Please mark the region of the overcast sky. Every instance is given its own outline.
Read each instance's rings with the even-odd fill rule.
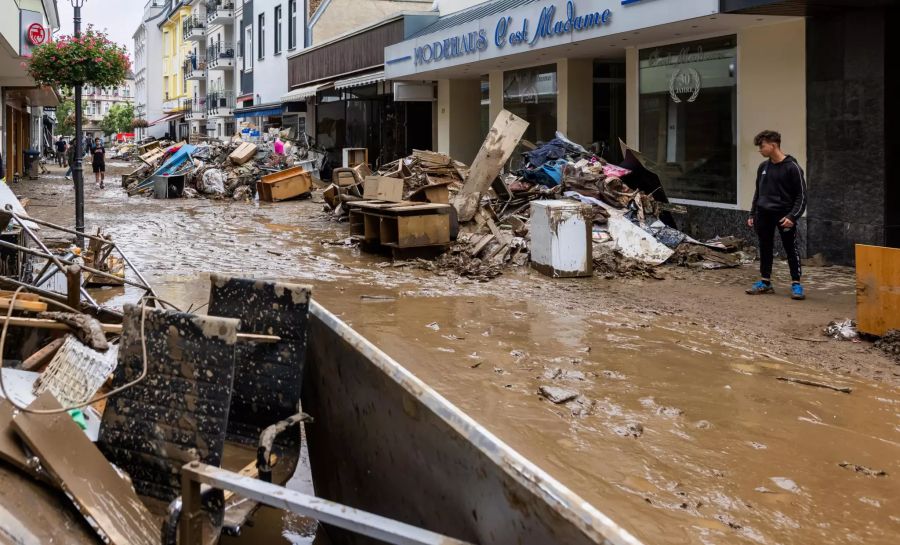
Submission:
[[[140,22],[146,0],[85,0],[82,10],[82,30],[86,29],[88,24],[92,24],[97,28],[106,32],[111,40],[126,47],[130,53],[133,49],[132,37]],[[70,0],[57,0],[61,23],[61,35],[73,35],[73,9]]]

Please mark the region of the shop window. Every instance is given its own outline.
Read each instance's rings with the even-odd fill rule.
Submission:
[[[735,205],[737,201],[736,102],[737,93],[736,80],[736,36],[723,37],[640,50],[639,149],[654,165],[669,197],[694,201]]]
[[[557,129],[557,74],[555,65],[504,72],[504,108],[529,122],[524,138],[533,142],[548,141],[553,138]]]

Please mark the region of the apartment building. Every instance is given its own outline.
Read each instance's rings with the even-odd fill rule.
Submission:
[[[206,15],[206,57],[207,77],[206,90],[207,132],[210,137],[227,138],[235,134],[234,115],[236,92],[236,76],[235,71],[238,55],[235,32],[235,22],[236,0],[209,0],[205,3]]]
[[[164,117],[162,107],[163,88],[159,85],[162,80],[162,65],[159,61],[162,57],[162,34],[158,24],[164,15],[165,0],[147,0],[141,21],[133,35],[134,105],[135,117],[147,121],[148,125]],[[162,122],[151,126],[137,128],[135,132],[138,140],[150,137],[161,138],[167,130],[167,126]]]
[[[104,137],[102,122],[114,105],[119,104],[134,103],[136,90],[136,82],[134,73],[129,73],[127,78],[121,85],[114,87],[97,87],[86,85],[83,89],[83,102],[85,113],[83,120],[83,130],[85,135],[92,137]]]
[[[185,21],[191,17],[191,8],[186,0],[168,0],[166,7],[166,14],[159,25],[162,35],[162,69],[163,113],[167,117],[159,121],[168,125],[167,132],[172,139],[186,139],[189,134],[188,125],[184,118],[185,99],[189,97],[184,70],[184,61],[187,57],[189,52],[189,44],[184,39]]]
[[[243,72],[253,80],[251,87],[239,95],[240,104],[234,115],[244,127],[262,131],[272,128],[282,128],[285,111],[281,99],[288,90],[288,56],[303,48],[305,41],[304,8],[306,2],[295,0],[254,0],[245,4],[242,19],[245,39],[241,54]],[[292,125],[297,116],[288,111]],[[252,10],[252,18],[245,15]],[[250,24],[243,24],[249,18]],[[255,36],[250,35],[255,31]]]

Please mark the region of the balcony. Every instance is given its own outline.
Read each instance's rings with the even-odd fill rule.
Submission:
[[[207,119],[207,115],[206,98],[197,98],[195,99],[184,99],[182,102],[185,113],[185,119],[188,121],[201,121]]]
[[[192,41],[197,42],[205,40],[206,26],[206,22],[200,17],[196,15],[192,15],[184,19],[183,24],[183,39],[186,41]]]
[[[234,0],[210,0],[206,2],[207,18],[207,25],[233,25],[235,4]]]
[[[206,108],[207,106],[207,113],[209,117],[232,117],[235,106],[235,95],[233,91],[213,91],[207,95]]]
[[[186,81],[205,81],[207,74],[207,61],[205,57],[201,56],[188,55],[183,65],[183,73]]]
[[[231,70],[235,65],[235,61],[236,51],[233,43],[221,42],[216,42],[207,48],[207,66],[208,70]]]

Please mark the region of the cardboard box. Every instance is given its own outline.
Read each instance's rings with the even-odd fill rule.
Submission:
[[[364,186],[364,193],[363,198],[371,200],[379,200],[393,202],[399,202],[403,200],[403,189],[404,185],[403,180],[399,179],[377,176],[370,176],[365,179]]]
[[[233,152],[229,156],[230,160],[236,165],[241,165],[246,163],[254,157],[257,151],[257,145],[247,142],[242,144]]]
[[[257,183],[257,190],[260,201],[269,202],[276,202],[291,199],[309,193],[312,188],[312,180],[310,174],[306,172],[300,166],[265,176]]]

